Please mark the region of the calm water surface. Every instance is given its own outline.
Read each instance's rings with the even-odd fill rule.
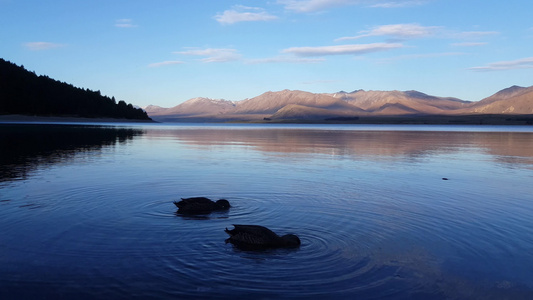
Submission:
[[[276,299],[283,298],[356,299],[533,299],[533,127],[358,126],[170,125],[132,125],[0,124],[0,299],[164,299],[211,298]],[[224,228],[234,224],[257,224],[267,226],[280,234],[295,233],[303,240],[300,248],[289,250],[242,251],[225,242]],[[229,199],[233,207],[227,212],[191,217],[177,215],[173,200],[194,196]]]

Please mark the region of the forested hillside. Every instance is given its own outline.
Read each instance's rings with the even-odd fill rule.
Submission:
[[[103,96],[100,92],[76,87],[70,84],[58,81],[43,75],[39,76],[23,67],[0,58],[0,115],[11,114],[42,116],[67,116],[97,118],[110,118],[151,120],[142,109],[136,108],[122,100],[117,103],[114,97]]]

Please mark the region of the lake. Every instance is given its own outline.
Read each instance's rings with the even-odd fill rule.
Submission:
[[[533,127],[459,126],[277,125],[157,124],[0,124],[0,299],[296,299],[533,299]],[[303,241],[299,249],[243,250],[225,243],[225,230],[234,224],[256,224],[266,226],[279,234],[294,233]],[[172,201],[195,196],[228,199],[232,206],[229,211],[193,216],[178,215]]]

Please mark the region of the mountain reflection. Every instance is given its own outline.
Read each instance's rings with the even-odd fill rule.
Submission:
[[[25,178],[27,174],[41,165],[50,165],[71,160],[81,153],[88,153],[92,154],[106,147],[111,147],[119,143],[124,143],[143,133],[142,130],[127,128],[118,128],[101,126],[42,124],[37,125],[31,124],[1,124],[0,129],[0,182],[16,179]]]
[[[370,131],[348,130],[306,129],[272,129],[237,129],[190,128],[183,130],[162,130],[148,131],[146,137],[153,138],[164,136],[180,140],[188,144],[200,146],[222,146],[227,145],[250,147],[263,152],[281,154],[285,153],[322,154],[337,156],[363,157],[378,160],[410,157],[414,158],[421,157],[430,153],[443,153],[459,151],[465,148],[476,148],[483,152],[491,155],[504,162],[518,159],[522,163],[533,164],[533,133],[525,132],[471,132],[449,131]]]

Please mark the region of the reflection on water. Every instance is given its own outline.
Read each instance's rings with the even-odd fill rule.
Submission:
[[[330,126],[265,128],[256,126],[176,126],[152,125],[118,126],[0,125],[2,144],[0,202],[0,299],[196,299],[200,298],[231,299],[329,298],[344,299],[532,299],[533,229],[533,132],[469,132],[437,130],[362,130],[358,127],[335,128]],[[261,251],[244,251],[224,242],[228,235],[223,230],[233,224],[256,224],[266,226],[277,232],[298,234],[302,242],[301,248]],[[173,200],[193,196],[228,199],[232,204],[230,210],[199,216],[177,215]]]
[[[141,130],[128,128],[119,128],[95,126],[71,126],[47,124],[34,125],[10,124],[2,124],[0,128],[0,182],[20,178],[26,178],[27,173],[39,165],[50,165],[71,160],[76,156],[84,155],[94,155],[104,147],[113,146],[118,143],[124,143],[143,133]]]
[[[330,130],[326,128],[312,129],[295,129],[287,128],[275,129],[263,128],[248,130],[238,129],[193,127],[186,130],[162,129],[148,131],[145,138],[174,138],[190,144],[204,147],[215,146],[235,146],[252,147],[261,152],[286,153],[309,153],[341,156],[362,157],[366,159],[389,159],[410,157],[411,158],[421,157],[437,152],[445,152],[460,151],[464,148],[476,148],[486,152],[503,161],[511,160],[515,162],[533,164],[533,134],[529,132],[472,132],[450,131],[390,131]]]

